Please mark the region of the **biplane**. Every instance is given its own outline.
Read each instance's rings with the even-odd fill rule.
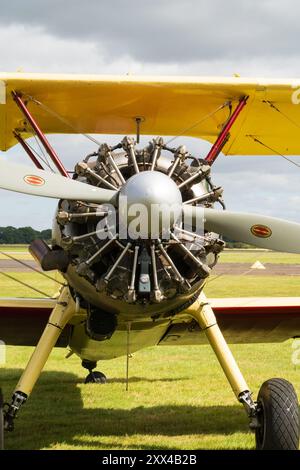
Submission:
[[[54,219],[51,245],[36,239],[29,248],[43,271],[59,270],[64,280],[57,298],[25,299],[1,298],[0,303],[0,338],[7,344],[36,346],[9,402],[1,408],[1,442],[5,431],[13,431],[15,417],[30,395],[53,347],[66,347],[78,356],[88,371],[86,383],[105,383],[106,377],[95,369],[99,361],[129,354],[152,345],[210,344],[238,401],[244,406],[250,428],[255,434],[257,449],[299,449],[299,414],[297,397],[293,385],[284,379],[272,378],[263,383],[255,401],[227,343],[248,342],[276,342],[300,336],[300,306],[298,300],[288,299],[208,300],[204,294],[205,284],[225,245],[222,236],[271,250],[300,253],[300,224],[262,215],[227,211],[223,198],[223,188],[216,186],[211,179],[212,166],[222,151],[226,155],[300,155],[299,125],[300,119],[299,94],[300,80],[280,80],[229,78],[210,78],[52,75],[19,73],[0,75],[0,150],[5,151],[19,143],[33,163],[23,166],[0,160],[0,187],[11,191],[58,199],[58,204]],[[73,173],[67,170],[46,135],[68,133],[125,135],[113,146],[95,141],[95,151],[85,156],[76,164]],[[213,145],[207,155],[192,155],[184,145],[172,147],[172,136],[190,136],[208,141]],[[50,172],[28,142],[32,135],[39,139],[55,171]],[[155,136],[146,147],[139,148],[139,135]]]

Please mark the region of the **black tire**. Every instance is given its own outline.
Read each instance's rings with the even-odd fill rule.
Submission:
[[[256,431],[256,449],[261,450],[298,450],[299,446],[299,409],[298,400],[293,385],[284,379],[274,378],[263,383],[260,389],[257,400],[258,404],[258,415],[260,427]]]
[[[85,380],[85,384],[91,383],[100,384],[105,384],[107,381],[107,379],[105,375],[101,372],[95,371],[91,371],[87,376]]]
[[[4,448],[4,424],[3,407],[3,398],[2,391],[0,388],[0,450],[3,450]]]

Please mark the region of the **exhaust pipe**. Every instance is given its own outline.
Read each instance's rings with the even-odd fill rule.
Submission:
[[[29,251],[34,258],[39,264],[44,271],[58,270],[64,272],[66,271],[69,264],[69,258],[65,251],[61,249],[52,250],[47,244],[46,242],[40,239],[37,239],[32,242],[29,247]]]

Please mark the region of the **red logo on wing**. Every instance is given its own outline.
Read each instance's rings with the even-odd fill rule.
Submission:
[[[42,177],[35,175],[28,175],[24,177],[24,180],[27,184],[36,186],[40,186],[44,185],[45,181]]]
[[[272,230],[267,226],[259,224],[258,224],[251,226],[251,232],[254,236],[262,238],[267,238],[271,236],[272,234]]]

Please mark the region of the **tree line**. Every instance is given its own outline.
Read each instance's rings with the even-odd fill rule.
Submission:
[[[42,231],[35,230],[31,227],[22,227],[18,228],[11,226],[5,227],[0,227],[0,244],[30,244],[33,240],[39,238],[48,241],[51,239],[51,229],[42,230]]]

